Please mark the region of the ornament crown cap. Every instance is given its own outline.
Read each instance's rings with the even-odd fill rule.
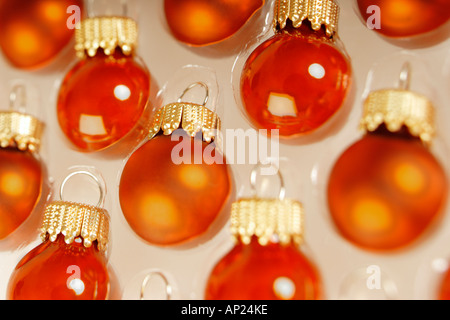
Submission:
[[[44,128],[44,124],[34,116],[17,111],[26,108],[26,98],[25,87],[22,85],[16,85],[12,90],[10,94],[10,110],[6,111],[0,112],[0,148],[8,148],[13,147],[23,151],[37,152],[39,149]]]
[[[117,48],[121,49],[123,54],[128,56],[133,54],[137,46],[138,38],[138,27],[136,21],[127,17],[104,16],[102,17],[97,17],[84,19],[76,30],[75,33],[75,49],[79,58],[83,60],[86,56],[93,57],[97,54],[98,49],[103,49],[103,52],[108,56],[113,54]]]
[[[64,235],[65,243],[70,244],[78,237],[83,238],[84,247],[90,248],[96,240],[98,250],[102,251],[106,251],[109,235],[109,216],[106,210],[98,207],[71,202],[61,201],[57,201],[48,204],[45,208],[43,222],[41,228],[41,240],[45,241],[48,237],[53,243],[60,234]]]
[[[219,133],[221,128],[221,121],[218,115],[214,112],[205,107],[205,106],[209,99],[209,91],[207,85],[201,82],[196,82],[186,88],[176,103],[173,103],[166,105],[158,110],[156,114],[149,132],[149,138],[151,139],[157,135],[161,130],[164,135],[169,135],[178,129],[182,129],[188,133],[191,137],[195,137],[197,133],[202,132],[205,141],[210,142],[220,139]],[[182,99],[186,93],[194,87],[200,85],[205,89],[205,97],[202,105],[192,103],[182,102]]]
[[[299,28],[306,20],[310,22],[313,30],[317,31],[323,26],[325,27],[326,35],[331,38],[337,33],[340,7],[332,0],[276,0],[274,24],[275,28],[279,30],[286,28],[287,23],[289,20],[294,28]]]
[[[95,241],[97,244],[97,249],[103,252],[107,250],[109,234],[109,215],[107,211],[99,206],[103,205],[105,193],[104,186],[104,182],[99,174],[95,174],[85,169],[80,169],[71,173],[65,178],[60,187],[60,196],[61,200],[49,203],[45,208],[43,221],[41,229],[41,241],[49,240],[54,242],[60,234],[63,235],[66,243],[70,244],[78,237],[82,238],[85,247],[90,248]],[[64,201],[64,188],[68,180],[77,175],[86,175],[93,179],[97,184],[99,188],[100,194],[99,200],[96,206],[72,202]]]
[[[232,204],[231,215],[231,233],[234,240],[236,241],[240,240],[243,244],[249,244],[253,237],[257,237],[260,245],[266,245],[271,241],[277,241],[284,245],[288,245],[292,243],[300,246],[303,242],[303,231],[304,223],[303,219],[304,215],[302,203],[294,200],[285,198],[285,191],[284,180],[280,170],[277,170],[280,186],[279,195],[277,199],[263,199],[258,197],[256,184],[257,170],[263,167],[260,162],[251,172],[250,181],[253,197],[240,200]],[[275,165],[271,164],[272,168]]]
[[[240,240],[243,244],[249,244],[253,236],[257,237],[260,245],[265,245],[276,238],[283,246],[292,243],[300,246],[303,242],[303,228],[304,224],[303,219],[304,214],[302,204],[297,201],[289,199],[267,199],[249,198],[247,199],[242,199],[232,204],[231,215],[231,233],[234,240],[236,241]]]
[[[361,122],[361,129],[372,132],[378,129],[383,123],[387,130],[394,133],[400,131],[404,125],[412,136],[418,137],[426,144],[430,143],[435,133],[434,118],[435,114],[432,102],[424,96],[410,90],[410,67],[409,63],[405,63],[400,74],[399,83],[399,89],[386,89],[374,91],[370,93],[364,103],[364,113]]]
[[[36,118],[30,115],[14,112],[0,112],[0,147],[3,148],[15,147],[22,151],[38,152],[41,142],[41,138],[44,128],[44,124]]]

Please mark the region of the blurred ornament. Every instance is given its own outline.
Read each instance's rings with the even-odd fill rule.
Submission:
[[[61,186],[61,201],[55,201],[48,204],[45,208],[41,230],[42,243],[25,255],[13,271],[8,285],[7,296],[9,300],[102,300],[111,299],[114,286],[108,267],[107,251],[109,238],[109,213],[99,205],[103,203],[105,190],[101,190],[99,203],[95,206],[80,203],[68,202],[62,200],[64,186],[68,179],[77,174],[86,174],[95,179],[101,187],[98,177],[89,172],[79,171],[67,176]]]
[[[44,125],[40,120],[30,114],[22,113],[22,109],[27,109],[25,86],[17,85],[12,90],[10,96],[10,110],[0,112],[0,240],[4,240],[23,224],[29,217],[45,193],[44,187],[45,173],[44,166],[39,156],[39,151]]]
[[[127,160],[120,179],[119,195],[122,211],[131,228],[142,238],[150,243],[158,245],[175,245],[185,243],[205,234],[216,220],[230,197],[232,186],[231,174],[224,157],[216,145],[220,128],[220,121],[217,114],[205,107],[208,97],[208,87],[201,82],[190,85],[176,103],[166,105],[157,112],[148,140],[137,149]],[[199,84],[207,90],[206,98],[203,105],[181,102],[185,93]]]
[[[249,19],[263,6],[265,0],[218,0],[214,1],[204,0],[164,0],[164,9],[167,22],[173,35],[180,41],[193,46],[203,46],[213,44],[225,40],[233,35],[246,24]]]
[[[437,217],[445,203],[448,187],[444,169],[428,148],[434,134],[434,106],[425,96],[409,90],[410,74],[410,65],[406,62],[400,75],[400,88],[372,91],[365,101],[362,126],[367,132],[365,136],[345,151],[339,158],[332,170],[328,185],[328,203],[332,218],[342,235],[356,245],[369,250],[391,250],[407,246],[419,238]]]
[[[317,0],[277,0],[275,11],[275,35],[258,46],[249,56],[243,68],[240,81],[240,88],[244,111],[253,125],[260,129],[278,129],[281,137],[288,138],[309,134],[321,127],[342,107],[351,83],[351,65],[343,47],[338,40],[337,31],[339,8],[332,0],[321,1]]]
[[[255,196],[251,198],[243,198],[232,204],[231,213],[231,233],[236,245],[216,264],[209,276],[205,291],[205,299],[210,300],[314,300],[323,298],[320,277],[315,265],[308,258],[302,250],[303,242],[304,214],[302,204],[294,200],[286,199],[282,177],[279,172],[281,187],[279,199],[268,199],[258,198],[256,194],[256,167],[252,172],[251,181]]]
[[[0,46],[5,56],[11,64],[18,68],[27,69],[33,69],[45,66],[51,61],[68,45],[73,36],[74,30],[68,27],[68,21],[70,18],[68,11],[69,6],[76,6],[80,13],[83,8],[83,0],[16,0],[12,1],[8,0],[0,0]]]
[[[406,38],[428,33],[441,27],[449,21],[450,17],[450,2],[447,0],[357,0],[357,5],[360,13],[364,21],[373,21],[375,31],[387,37],[394,38]],[[378,26],[375,25],[378,21]]]
[[[448,261],[447,261],[443,259],[442,262],[444,262],[446,271],[445,269],[439,288],[437,298],[440,300],[450,300],[450,270],[448,267]]]
[[[76,50],[80,61],[68,72],[63,81],[59,91],[57,110],[59,124],[66,136],[77,149],[84,152],[92,152],[109,148],[137,129],[139,122],[151,108],[149,101],[151,77],[144,63],[134,54],[138,38],[137,23],[129,17],[102,16],[84,19],[81,23],[81,27],[76,32]]]

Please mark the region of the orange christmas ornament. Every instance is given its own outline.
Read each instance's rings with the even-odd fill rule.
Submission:
[[[438,295],[437,296],[439,300],[450,300],[450,270],[447,270],[444,275],[438,291]]]
[[[365,21],[373,21],[374,24],[379,23],[378,27],[373,29],[386,37],[395,38],[406,38],[428,33],[439,28],[448,22],[450,18],[450,2],[446,0],[357,0],[357,5],[361,15]]]
[[[303,242],[303,208],[300,202],[284,198],[281,194],[279,199],[262,199],[257,197],[240,200],[232,204],[231,219],[231,232],[236,245],[214,266],[209,276],[205,290],[205,299],[210,300],[314,300],[322,298],[321,278],[316,267],[301,250]]]
[[[252,124],[259,129],[278,129],[281,137],[290,138],[308,134],[323,126],[342,106],[349,90],[351,79],[351,66],[347,56],[337,45],[337,30],[339,7],[331,0],[322,1],[316,0],[301,1],[297,0],[277,0],[274,23],[276,30],[275,35],[258,46],[249,56],[243,68],[240,81],[240,89],[244,110]]]
[[[25,88],[19,84],[12,91],[10,97],[10,110],[0,112],[0,241],[5,239],[16,231],[29,217],[45,193],[44,183],[46,172],[39,156],[39,150],[44,124],[35,117],[18,111],[25,107]]]
[[[203,46],[213,44],[225,40],[233,35],[246,24],[246,22],[264,5],[264,0],[218,0],[214,1],[202,0],[164,0],[164,7],[165,15],[169,28],[176,39],[187,44],[195,46]]]
[[[400,89],[388,89],[371,92],[365,102],[362,126],[367,132],[365,136],[350,147],[341,155],[332,170],[328,184],[328,203],[332,219],[344,237],[356,245],[368,250],[391,250],[405,247],[419,238],[438,217],[445,202],[448,188],[445,171],[439,162],[429,150],[427,144],[431,142],[434,131],[434,109],[430,101],[424,96],[409,90],[407,85]],[[409,79],[409,68],[403,68],[402,79]]]
[[[17,0],[13,1],[5,0],[0,0],[0,46],[5,56],[11,64],[18,68],[27,69],[33,69],[44,66],[54,59],[68,44],[72,38],[74,31],[66,25],[71,16],[67,13],[70,6],[76,6],[79,11],[80,15],[83,8],[83,1],[79,0]]]
[[[60,88],[57,107],[59,125],[66,136],[77,149],[84,152],[92,152],[102,150],[112,146],[138,128],[139,122],[151,108],[148,104],[150,89],[150,75],[146,67],[135,54],[138,36],[136,22],[130,18],[122,17],[95,17],[83,20],[80,29],[76,31],[76,45],[77,55],[81,59],[68,73],[65,77]]]
[[[203,105],[181,102],[181,97],[179,102],[167,105],[158,111],[147,141],[143,144],[130,156],[125,165],[120,180],[119,195],[122,211],[131,228],[143,239],[152,244],[164,246],[183,244],[206,234],[218,217],[230,197],[232,185],[229,169],[225,159],[216,146],[216,135],[220,127],[220,120],[216,114],[205,107],[206,99]],[[198,85],[207,86],[202,83],[193,83],[185,92]]]
[[[7,291],[8,300],[103,300],[110,299],[115,285],[109,272],[107,254],[109,234],[109,216],[107,211],[99,206],[93,206],[61,200],[49,203],[45,208],[41,230],[42,243],[25,255],[15,268],[10,278]],[[65,182],[75,174],[87,174],[97,179],[93,174],[86,172],[77,172],[68,176],[61,186],[61,194]],[[102,192],[101,197],[105,196]],[[102,198],[99,203],[103,202]]]

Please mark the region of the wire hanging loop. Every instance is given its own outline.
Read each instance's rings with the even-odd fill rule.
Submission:
[[[250,179],[250,184],[252,192],[254,197],[258,197],[257,186],[257,182],[256,182],[260,169],[262,169],[264,165],[262,163],[258,163],[253,169],[251,172]],[[279,169],[272,163],[270,163],[270,167],[274,167],[277,171],[278,178],[280,183],[279,200],[284,200],[286,196],[286,190],[285,188],[284,179]]]
[[[122,12],[123,16],[127,17],[129,13],[128,12],[128,5],[127,0],[121,0],[121,4]]]
[[[11,110],[15,110],[19,111],[22,109],[26,108],[27,103],[27,99],[26,90],[25,86],[21,84],[16,84],[12,89],[9,96],[9,106]]]
[[[129,5],[128,0],[118,0],[113,4],[109,3],[105,0],[100,4],[103,4],[107,8],[103,15],[108,16],[120,16],[127,17],[129,13]],[[101,0],[88,0],[86,5],[87,9],[87,18],[92,18],[97,17],[102,14],[95,10],[98,9],[99,5],[94,3]],[[120,7],[118,11],[116,7]]]
[[[172,296],[172,287],[169,282],[167,278],[162,272],[158,271],[152,271],[146,275],[142,282],[140,290],[140,300],[145,300],[145,290],[147,287],[151,279],[154,275],[158,276],[164,281],[165,287],[166,300],[171,300]]]
[[[77,175],[84,175],[88,176],[94,180],[97,184],[99,188],[99,200],[97,204],[96,203],[96,207],[101,207],[104,201],[105,196],[105,192],[103,188],[102,184],[98,177],[92,173],[88,171],[81,170],[79,171],[73,172],[68,175],[63,181],[61,184],[60,189],[60,198],[63,202],[64,200],[64,195],[63,197],[64,192],[64,188],[68,181],[73,177]]]
[[[205,96],[202,106],[205,107],[209,99],[209,89],[207,85],[205,83],[201,82],[196,82],[194,83],[193,83],[186,88],[180,96],[177,101],[179,103],[181,103],[183,98],[186,94],[188,92],[194,88],[198,86],[200,86],[204,88],[205,90]]]
[[[409,62],[405,62],[402,67],[399,77],[399,83],[398,85],[400,89],[404,90],[408,90],[410,89],[411,79],[411,65]]]

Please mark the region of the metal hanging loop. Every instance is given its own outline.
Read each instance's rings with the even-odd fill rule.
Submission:
[[[88,0],[86,6],[87,10],[87,18],[93,18],[101,16],[101,15],[106,16],[116,16],[118,15],[123,17],[127,17],[129,13],[129,5],[128,0],[119,0],[112,4],[108,3],[108,1],[104,0],[99,3],[105,5],[107,12],[100,13],[96,11],[100,5],[97,3],[102,0]],[[120,11],[117,10],[116,7],[120,7]],[[108,7],[108,5],[111,6],[113,7]]]
[[[399,83],[398,85],[400,89],[405,90],[410,90],[411,78],[411,65],[409,62],[405,62],[402,67],[399,77]]]
[[[100,194],[98,204],[97,202],[96,207],[101,207],[104,201],[105,196],[105,192],[103,188],[102,184],[98,177],[92,173],[88,171],[82,170],[78,171],[76,171],[71,173],[65,178],[61,184],[60,189],[60,198],[63,202],[64,201],[64,197],[63,196],[64,192],[64,188],[68,181],[69,180],[73,177],[77,175],[86,175],[92,178],[97,184],[98,185]]]
[[[169,282],[167,278],[162,272],[158,271],[152,271],[147,274],[142,283],[140,290],[140,300],[145,300],[145,290],[151,278],[155,275],[160,277],[164,282],[165,286],[166,300],[171,300],[172,296],[172,287]]]
[[[202,106],[205,107],[209,99],[209,89],[207,85],[205,83],[201,82],[196,82],[194,83],[193,83],[186,88],[180,96],[177,102],[180,103],[182,102],[182,98],[186,95],[187,92],[191,90],[197,86],[200,86],[204,88],[205,90],[205,97]]]
[[[22,109],[26,108],[27,103],[27,99],[26,90],[25,86],[21,84],[16,84],[12,89],[9,96],[9,106],[11,110],[15,110],[19,111]]]
[[[250,176],[250,184],[252,192],[254,197],[258,197],[257,191],[257,187],[256,182],[259,170],[263,167],[263,164],[259,162],[253,169]],[[279,200],[284,200],[286,196],[286,192],[285,188],[284,179],[279,169],[272,163],[270,163],[270,166],[275,167],[276,171],[277,169],[277,174],[279,178],[280,183]]]

